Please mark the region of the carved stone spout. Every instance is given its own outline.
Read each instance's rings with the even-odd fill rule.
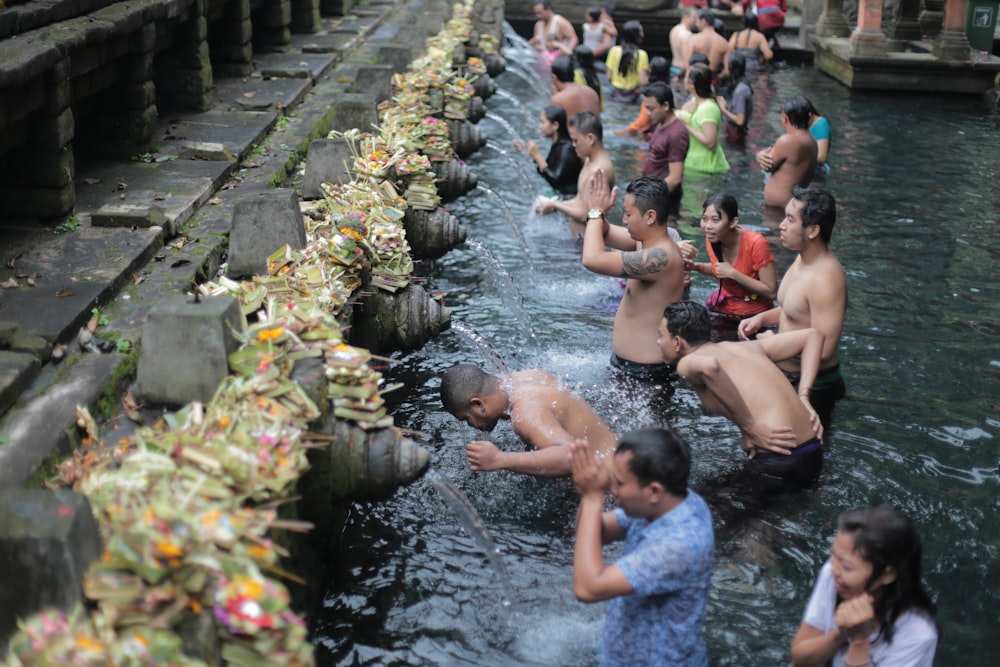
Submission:
[[[437,259],[466,240],[466,230],[454,215],[441,208],[428,211],[409,208],[405,213],[404,222],[407,240],[416,259]]]

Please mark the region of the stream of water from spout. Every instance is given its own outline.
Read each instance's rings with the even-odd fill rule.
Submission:
[[[489,364],[494,375],[508,375],[510,370],[491,344],[477,331],[466,323],[453,318],[450,325],[450,330],[473,346],[484,360]]]
[[[470,238],[465,242],[482,260],[488,267],[487,276],[493,282],[502,302],[514,318],[519,322],[527,340],[533,350],[536,346],[537,339],[528,313],[524,305],[523,295],[512,277],[503,264],[488,246],[481,242]]]
[[[521,140],[521,136],[509,121],[491,112],[487,112],[484,117],[496,123],[505,129],[513,140]]]
[[[506,201],[500,195],[480,181],[477,185],[477,189],[482,191],[488,195],[498,206],[504,218],[508,223],[512,229],[524,253],[524,257],[528,265],[529,269],[533,272],[534,268],[531,257],[531,252],[526,241],[523,231]]]
[[[528,176],[517,159],[506,150],[491,141],[484,146],[498,153],[505,158],[518,173],[526,187],[527,191],[533,190],[536,185]]]

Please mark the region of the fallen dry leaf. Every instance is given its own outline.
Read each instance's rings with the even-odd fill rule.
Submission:
[[[9,289],[16,288],[20,286],[15,278],[11,278],[1,284],[0,282],[0,287],[5,289]]]
[[[60,290],[55,293],[55,296],[60,297],[70,297],[74,295],[72,291],[66,290]]]
[[[31,287],[35,287],[36,285],[34,278],[30,277],[28,277],[26,281],[27,286]]]
[[[100,179],[96,178],[83,178],[82,180],[83,184],[88,185],[94,185],[100,183]]]
[[[66,345],[59,344],[55,344],[53,347],[50,355],[52,360],[57,361],[61,360],[65,355],[67,347]]]
[[[168,246],[177,249],[181,249],[189,239],[185,236],[181,236],[176,239],[168,244]]]
[[[242,95],[246,98],[252,98],[256,96],[256,92],[246,92]]]
[[[87,322],[86,328],[92,333],[96,332],[99,324],[99,317],[93,317]]]
[[[145,276],[140,274],[135,274],[133,277],[133,285],[137,285],[141,283],[145,280]]]
[[[222,202],[221,198],[215,197],[208,200],[208,204],[215,205],[220,205]]]
[[[141,409],[142,405],[138,403],[131,391],[127,391],[124,396],[122,400],[122,405],[123,409],[128,410],[136,410]]]
[[[154,195],[153,200],[156,201],[161,201],[165,199],[163,196],[159,195]]]

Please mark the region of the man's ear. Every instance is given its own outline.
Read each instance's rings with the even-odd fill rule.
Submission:
[[[806,237],[811,240],[819,237],[820,233],[820,225],[809,225],[805,227]]]
[[[478,397],[472,397],[469,401],[471,409],[477,410],[483,412],[486,408],[485,402],[482,398]]]

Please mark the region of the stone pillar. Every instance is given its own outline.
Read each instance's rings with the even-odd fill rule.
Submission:
[[[943,29],[935,41],[932,51],[935,57],[941,60],[966,61],[970,59],[970,52],[971,48],[965,33],[965,25],[968,6],[967,0],[947,0],[944,5],[943,20]]]
[[[823,0],[804,0],[803,4],[800,30],[800,34],[804,48],[812,50],[816,35],[817,23],[824,9],[823,4]]]
[[[823,11],[816,23],[815,34],[815,38],[832,37],[847,37],[850,33],[850,29],[844,17],[843,10],[843,0],[824,0],[824,6]]]
[[[923,0],[923,9],[920,13],[918,19],[922,29],[922,33],[932,37],[936,37],[940,33],[944,16],[945,0]]]
[[[851,35],[851,52],[858,56],[877,56],[886,54],[888,45],[887,39],[881,28],[882,20],[883,0],[859,0],[857,25]]]
[[[70,63],[66,58],[57,62],[40,77],[43,81],[39,87],[24,86],[20,89],[25,96],[33,89],[42,100],[40,108],[29,115],[24,123],[26,139],[5,157],[7,179],[0,186],[0,214],[5,217],[60,218],[72,212],[75,204],[75,165],[73,143],[75,135],[75,118],[71,108]]]
[[[357,3],[357,0],[320,0],[321,15],[326,16],[347,16]]]
[[[920,7],[920,0],[898,0],[895,20],[892,24],[888,37],[892,40],[900,42],[920,40],[922,36],[922,28],[919,21]]]
[[[291,0],[262,0],[260,6],[252,13],[253,29],[253,42],[255,50],[260,52],[275,53],[288,52],[291,41]]]
[[[160,97],[166,105],[181,109],[200,111],[207,110],[211,105],[210,93],[214,83],[207,39],[208,29],[205,14],[205,0],[194,0],[186,21],[180,24],[174,34],[173,47],[158,59],[155,80]]]
[[[152,138],[158,115],[156,103],[156,88],[153,82],[154,52],[156,41],[156,28],[153,23],[143,25],[135,34],[130,36],[130,53],[123,60],[120,80],[113,89],[112,95],[117,102],[126,141],[139,147],[147,147]]]
[[[320,0],[291,0],[291,32],[299,34],[313,34],[321,30]]]
[[[220,76],[231,76],[238,77],[250,75],[253,70],[252,60],[253,54],[252,38],[253,30],[249,0],[231,0],[225,4],[221,18],[212,25],[212,38],[210,47],[213,67]]]

